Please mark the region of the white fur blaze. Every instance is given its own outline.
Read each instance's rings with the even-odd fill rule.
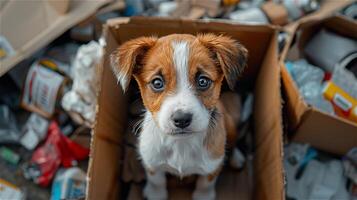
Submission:
[[[189,68],[188,64],[189,56],[189,46],[187,42],[182,41],[180,42],[174,42],[173,41],[172,46],[174,50],[173,57],[174,64],[176,72],[177,82],[177,88],[179,91],[190,87],[190,84],[188,79],[189,73],[188,74]]]

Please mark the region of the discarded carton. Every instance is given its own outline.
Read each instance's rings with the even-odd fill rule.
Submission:
[[[23,91],[21,105],[30,111],[36,112],[43,116],[50,119],[55,112],[56,108],[56,104],[61,93],[65,82],[65,77],[58,73],[46,67],[41,64],[41,60],[40,60],[33,63],[27,75],[26,80]]]
[[[246,83],[253,89],[255,98],[253,111],[254,123],[254,134],[255,142],[254,167],[244,169],[247,170],[254,170],[254,183],[253,188],[249,187],[249,179],[247,173],[224,170],[220,177],[216,186],[218,199],[250,199],[253,195],[253,199],[284,199],[284,182],[282,160],[282,136],[280,86],[278,61],[277,38],[277,30],[270,26],[256,25],[240,25],[228,22],[204,20],[198,21],[188,20],[153,18],[121,18],[109,20],[104,28],[104,35],[106,42],[101,69],[101,87],[98,95],[96,121],[93,131],[88,177],[87,199],[120,199],[127,191],[120,180],[122,175],[124,146],[123,142],[128,120],[127,120],[129,105],[128,98],[119,87],[110,67],[109,56],[121,43],[137,37],[154,35],[162,36],[174,33],[186,33],[193,34],[210,32],[227,35],[239,40],[249,51],[248,67],[242,78],[242,82]],[[169,180],[169,190],[171,199],[187,199],[191,198],[190,190],[185,184],[175,188],[170,187]],[[136,187],[137,192],[132,191],[130,195],[140,199],[140,188]]]
[[[290,32],[293,35],[298,25],[306,21],[322,19],[326,17],[331,15],[332,13],[337,11],[347,6],[348,5],[353,3],[353,0],[327,0],[321,2],[320,8],[316,11],[304,16],[293,22],[288,24],[284,27],[286,31]]]
[[[283,87],[286,97],[286,103],[288,115],[289,129],[295,133],[292,138],[294,141],[299,142],[308,143],[317,148],[323,150],[340,155],[344,155],[352,148],[357,146],[357,124],[346,120],[339,117],[330,115],[315,108],[308,105],[302,97],[294,81],[285,67],[282,67],[282,75]],[[322,28],[326,28],[330,31],[355,39],[357,38],[357,23],[340,16],[335,16],[322,19],[316,19],[308,20],[300,24],[297,30],[296,39],[297,42],[293,45],[289,42],[284,51],[287,52],[287,56],[282,55],[282,61],[288,60],[294,60],[305,57],[303,50],[310,38],[318,31]]]
[[[4,37],[14,51],[12,55],[0,60],[0,77],[18,63],[49,43],[63,33],[68,29],[92,14],[101,6],[109,2],[109,0],[83,1],[71,1],[67,0],[45,1],[32,0],[22,1],[12,1],[8,0],[1,3],[0,10],[0,35]]]

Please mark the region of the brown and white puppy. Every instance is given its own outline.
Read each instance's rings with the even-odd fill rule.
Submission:
[[[138,147],[141,158],[147,173],[147,183],[144,189],[144,195],[149,199],[168,199],[165,175],[166,171],[181,177],[194,174],[200,175],[193,195],[193,199],[215,199],[214,185],[216,177],[219,173],[224,157],[226,144],[235,138],[234,120],[227,113],[219,100],[222,82],[225,77],[230,88],[234,88],[236,81],[246,64],[247,50],[236,41],[228,37],[211,34],[204,34],[196,36],[185,34],[173,34],[161,38],[151,37],[142,37],[125,42],[111,56],[113,70],[123,90],[126,90],[132,76],[137,81],[146,110],[140,133]]]

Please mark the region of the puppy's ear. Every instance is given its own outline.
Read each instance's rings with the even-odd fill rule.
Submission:
[[[149,49],[155,45],[157,38],[155,37],[142,37],[135,39],[131,40],[124,43],[115,51],[110,55],[111,65],[114,73],[124,92],[125,92],[129,84],[134,71],[142,65],[142,61],[146,54]]]
[[[247,49],[235,40],[234,40],[229,37],[224,36],[220,35],[208,34],[197,35],[197,37],[200,43],[210,50],[214,59],[215,59],[217,63],[222,70],[229,87],[233,90],[240,74],[241,74],[246,66],[247,56],[248,58],[248,53]]]

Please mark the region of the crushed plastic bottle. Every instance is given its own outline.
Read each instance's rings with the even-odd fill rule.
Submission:
[[[331,114],[335,114],[334,113],[332,105],[328,101],[324,99],[322,94],[323,86],[323,81],[325,74],[323,70],[317,67],[310,64],[305,60],[301,59],[293,62],[287,61],[286,65],[293,78],[297,84],[300,92],[308,104],[312,105],[321,110]]]

